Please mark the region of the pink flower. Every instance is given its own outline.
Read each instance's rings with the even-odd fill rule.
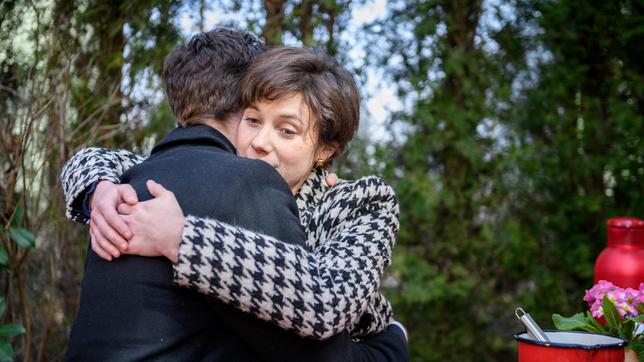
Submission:
[[[598,300],[596,300],[590,307],[590,309],[592,316],[599,319],[599,318],[603,317],[603,310],[601,302]]]
[[[624,291],[626,295],[626,300],[635,307],[637,307],[642,303],[641,298],[642,300],[642,294],[640,290],[636,290],[631,288],[628,288]]]
[[[598,300],[600,304],[604,296],[608,293],[615,290],[620,289],[612,284],[610,281],[601,280],[596,284],[589,290],[587,290],[583,299],[588,302],[589,306],[590,306]]]
[[[628,317],[637,316],[638,313],[636,309],[630,304],[624,301],[619,301],[621,302],[615,303],[616,308],[618,312],[622,318]]]
[[[600,318],[604,315],[602,306],[604,295],[614,304],[618,312],[622,318],[634,316],[638,316],[640,310],[644,309],[644,283],[640,284],[638,291],[631,288],[623,289],[616,286],[610,282],[603,280],[600,281],[589,290],[587,290],[583,299],[588,302],[591,313],[595,318]]]

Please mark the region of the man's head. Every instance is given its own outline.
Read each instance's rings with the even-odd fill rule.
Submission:
[[[230,116],[241,111],[242,107],[240,95],[240,82],[255,59],[264,49],[264,45],[254,36],[248,33],[224,28],[217,28],[211,31],[194,35],[187,44],[179,46],[166,57],[164,62],[163,79],[169,104],[176,117],[178,125],[183,127],[203,123],[204,119],[226,120]]]

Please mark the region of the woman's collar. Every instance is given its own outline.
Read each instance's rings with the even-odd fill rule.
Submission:
[[[316,167],[311,173],[308,178],[301,187],[295,196],[299,211],[306,210],[313,205],[317,205],[319,203],[328,187],[326,183],[326,178],[329,172],[324,169]]]

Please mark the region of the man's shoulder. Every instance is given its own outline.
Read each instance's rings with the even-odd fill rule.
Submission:
[[[234,175],[243,176],[251,176],[255,175],[273,178],[280,175],[265,162],[241,157],[235,154],[219,148],[207,146],[191,146],[172,149],[158,154],[152,154],[147,161],[155,163],[169,161],[187,167],[193,167],[196,163],[203,165],[202,169],[212,171],[222,169],[229,172],[234,170]]]
[[[234,161],[236,166],[240,169],[240,176],[245,180],[245,184],[250,186],[263,188],[268,187],[283,189],[290,191],[286,182],[276,170],[267,163],[260,160],[237,157],[237,160]]]
[[[277,171],[264,161],[247,159],[238,160],[235,169],[240,169],[239,181],[233,185],[229,185],[226,193],[222,195],[222,204],[234,205],[234,209],[227,215],[230,224],[241,226],[249,230],[274,237],[282,241],[306,247],[306,236],[301,226],[296,203],[292,193],[286,182]],[[240,165],[244,167],[236,167]]]

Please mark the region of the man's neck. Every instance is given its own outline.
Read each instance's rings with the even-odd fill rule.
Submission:
[[[240,118],[230,117],[224,120],[220,120],[212,118],[205,119],[203,124],[215,129],[220,132],[236,147],[237,130],[239,123]]]

